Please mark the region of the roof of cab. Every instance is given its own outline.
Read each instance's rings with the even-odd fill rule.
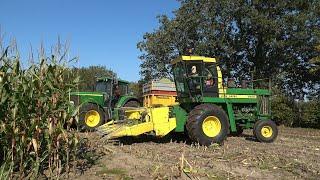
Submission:
[[[104,81],[111,80],[114,78],[106,76],[101,76],[103,77],[98,77],[97,76],[96,81]],[[126,84],[129,84],[131,82],[123,80],[122,79],[118,79],[118,82]]]
[[[179,56],[178,58],[174,59],[171,63],[171,64],[175,64],[179,62],[186,61],[196,61],[211,62],[213,63],[217,61],[215,60],[217,59],[208,57],[200,56]]]

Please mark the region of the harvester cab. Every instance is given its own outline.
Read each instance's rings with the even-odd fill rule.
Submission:
[[[198,101],[203,97],[206,96],[214,97],[218,97],[219,92],[219,88],[222,88],[222,77],[220,69],[216,64],[216,59],[212,58],[193,56],[182,56],[172,61],[173,69],[173,74],[175,78],[176,87],[178,95],[179,101],[189,100]]]
[[[270,101],[269,101],[271,93],[269,89],[248,87],[236,88],[237,87],[229,88],[224,86],[222,74],[220,68],[217,64],[216,59],[202,56],[181,56],[172,61],[172,68],[177,94],[178,105],[159,107],[147,107],[135,109],[127,109],[125,119],[118,121],[112,121],[98,128],[99,132],[106,134],[108,138],[112,138],[124,136],[134,136],[146,133],[152,133],[158,136],[163,136],[172,131],[184,133],[186,132],[191,140],[202,145],[209,145],[213,143],[221,143],[227,138],[228,134],[238,135],[242,133],[244,129],[253,129],[253,134],[260,142],[273,142],[276,138],[278,134],[278,130],[276,124],[271,120]]]

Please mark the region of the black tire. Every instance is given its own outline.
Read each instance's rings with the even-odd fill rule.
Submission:
[[[230,135],[235,136],[239,136],[243,134],[244,128],[238,125],[236,127],[236,132],[231,132]]]
[[[99,105],[92,103],[88,103],[83,105],[82,105],[80,109],[79,120],[80,129],[83,130],[87,130],[91,131],[100,126],[104,123],[105,118],[105,114],[103,110]],[[88,115],[89,117],[91,113],[98,113],[99,117],[99,119],[94,121],[94,123],[90,124],[88,119]]]
[[[202,145],[208,146],[214,143],[216,143],[221,144],[227,137],[229,130],[229,122],[228,117],[224,110],[217,106],[212,104],[202,104],[197,106],[189,113],[188,118],[186,125],[186,128],[189,136],[191,140],[198,143]],[[203,123],[209,116],[218,118],[217,119],[217,121],[219,121],[221,126],[220,127],[220,131],[215,135],[211,136],[211,137],[206,134],[204,129],[203,128]]]
[[[140,107],[140,103],[138,101],[132,100],[127,102],[122,106],[125,107]]]
[[[3,162],[4,158],[4,153],[2,148],[0,148],[0,162]]]
[[[263,121],[259,120],[255,122],[253,126],[253,134],[255,138],[256,136],[256,127],[258,123],[262,122]]]
[[[254,123],[253,128],[253,134],[255,138],[256,136],[256,132],[257,132],[256,128],[259,123],[263,122],[263,120],[258,120]]]
[[[274,142],[278,135],[278,130],[277,126],[273,121],[269,120],[260,120],[255,123],[253,131],[254,131],[254,136],[261,142],[269,143]],[[264,127],[265,131],[263,129]]]

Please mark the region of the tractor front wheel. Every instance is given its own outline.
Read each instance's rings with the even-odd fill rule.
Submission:
[[[229,128],[229,124],[228,117],[224,110],[219,107],[215,105],[209,104],[202,104],[195,107],[189,114],[188,119],[186,124],[186,128],[189,136],[191,140],[198,143],[202,145],[208,146],[214,143],[221,144],[227,137]]]
[[[104,113],[103,109],[99,107],[99,105],[91,103],[87,103],[89,104],[84,104],[80,109],[79,123],[82,130],[93,130],[104,123]]]
[[[273,121],[269,120],[260,120],[255,123],[253,131],[254,136],[261,142],[271,143],[272,142],[277,138],[278,134],[278,130],[277,126]]]

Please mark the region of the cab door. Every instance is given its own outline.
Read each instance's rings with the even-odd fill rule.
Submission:
[[[218,91],[218,81],[217,68],[216,63],[205,63],[203,73],[204,82],[203,91],[203,96],[208,97],[217,97],[219,96]]]

